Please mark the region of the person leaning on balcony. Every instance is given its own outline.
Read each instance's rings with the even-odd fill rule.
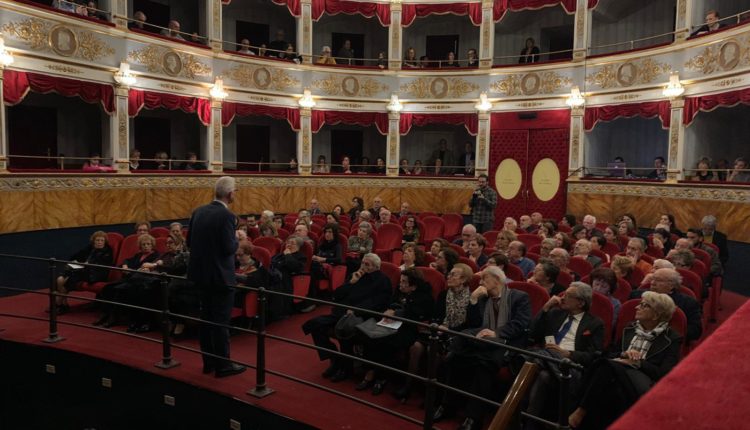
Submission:
[[[705,23],[702,25],[690,35],[691,37],[701,35],[715,31],[716,31],[725,26],[725,24],[719,21],[720,17],[719,13],[715,10],[710,10],[706,12]]]
[[[168,29],[164,29],[161,31],[161,35],[169,37],[174,39],[181,40],[185,40],[183,36],[181,35],[180,31],[181,27],[179,22],[176,20],[170,20],[168,24]]]
[[[337,64],[336,60],[332,56],[332,52],[330,46],[322,46],[321,54],[316,61],[316,64],[331,65]]]
[[[256,55],[256,53],[250,49],[250,40],[245,38],[240,41],[240,48],[237,53],[239,53],[247,55]]]

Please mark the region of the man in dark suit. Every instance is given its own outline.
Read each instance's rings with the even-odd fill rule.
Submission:
[[[466,142],[465,147],[465,152],[461,156],[459,160],[459,165],[464,167],[462,174],[466,175],[473,175],[475,167],[475,159],[474,144],[471,142]]]
[[[229,325],[231,309],[234,301],[234,289],[236,285],[235,268],[235,254],[238,247],[238,241],[236,233],[237,218],[227,207],[234,201],[235,179],[231,177],[222,177],[215,183],[215,200],[209,204],[198,208],[193,213],[190,220],[187,241],[191,254],[187,278],[197,286],[201,295],[201,319],[219,324]],[[200,328],[200,344],[203,354],[203,374],[214,372],[218,378],[243,372],[245,367],[213,356],[229,358],[229,330],[224,327],[203,324]]]
[[[586,366],[593,362],[597,354],[602,353],[604,338],[604,324],[599,318],[591,315],[589,311],[593,298],[592,288],[585,283],[573,282],[562,297],[553,295],[532,322],[531,335],[535,342],[544,345],[544,351],[557,358],[567,358],[576,363]],[[554,369],[542,368],[530,392],[528,413],[553,420],[549,415],[549,406],[555,404],[550,396],[560,395],[557,386],[557,373]],[[535,421],[528,420],[525,429],[544,428]],[[573,374],[576,378],[581,375]]]

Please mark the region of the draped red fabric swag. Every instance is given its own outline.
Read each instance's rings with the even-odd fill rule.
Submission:
[[[408,133],[413,125],[419,126],[423,126],[431,124],[441,124],[464,125],[471,136],[476,136],[478,132],[478,118],[477,114],[448,113],[446,114],[428,114],[402,113],[400,116],[400,134],[404,135]]]
[[[222,125],[226,127],[231,123],[235,116],[245,116],[256,115],[272,117],[272,118],[286,120],[290,125],[293,130],[298,131],[300,127],[300,121],[299,110],[295,108],[277,107],[273,106],[255,105],[223,101],[222,106]]]
[[[482,19],[482,10],[481,3],[456,3],[454,4],[402,4],[402,13],[401,26],[407,26],[411,25],[417,17],[424,17],[433,14],[441,15],[444,14],[452,14],[462,16],[468,14],[473,25],[477,26],[481,25]]]
[[[683,112],[683,124],[689,125],[698,113],[702,111],[706,112],[711,111],[718,107],[730,107],[739,104],[750,104],[750,88],[746,89],[717,94],[694,97],[686,97]]]
[[[671,115],[670,101],[660,101],[658,102],[649,102],[596,107],[586,107],[584,117],[584,126],[585,130],[589,131],[593,129],[597,122],[602,121],[609,121],[621,117],[627,118],[637,116],[645,118],[659,117],[664,128],[669,128]]]
[[[368,126],[375,125],[381,135],[388,135],[389,123],[388,114],[379,112],[362,112],[340,111],[331,111],[313,110],[311,120],[311,129],[313,133],[317,133],[321,129],[324,124],[335,125],[341,123],[351,125]]]
[[[170,94],[132,89],[129,91],[128,104],[128,110],[129,116],[134,117],[144,107],[148,109],[165,108],[171,110],[180,109],[187,113],[197,113],[198,117],[202,124],[209,125],[211,121],[211,104],[210,100],[196,97],[182,96]]]
[[[29,91],[45,94],[54,92],[67,97],[79,97],[89,103],[101,102],[103,109],[109,114],[115,113],[114,91],[112,85],[89,82],[34,73],[9,70],[3,71],[3,78],[4,104],[9,105],[15,105],[23,101]]]

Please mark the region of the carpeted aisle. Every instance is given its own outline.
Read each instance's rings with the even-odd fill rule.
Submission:
[[[658,430],[670,428],[685,430],[750,429],[750,361],[748,357],[750,325],[750,303],[746,303],[695,349],[687,357],[610,428],[614,430]]]

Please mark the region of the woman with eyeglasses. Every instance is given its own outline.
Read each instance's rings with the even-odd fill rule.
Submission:
[[[439,252],[435,262],[430,263],[430,267],[438,271],[443,274],[446,278],[453,268],[459,261],[459,256],[457,252],[451,248],[443,248]]]
[[[669,295],[649,291],[644,293],[636,309],[635,321],[624,328],[621,343],[609,358],[600,359],[584,372],[582,395],[577,407],[568,420],[571,427],[598,429],[606,428],[613,422],[677,364],[683,337],[670,327],[669,323],[676,308],[675,304]]]
[[[416,221],[416,217],[407,214],[407,218],[404,224],[402,243],[411,242],[419,242],[420,232]]]

